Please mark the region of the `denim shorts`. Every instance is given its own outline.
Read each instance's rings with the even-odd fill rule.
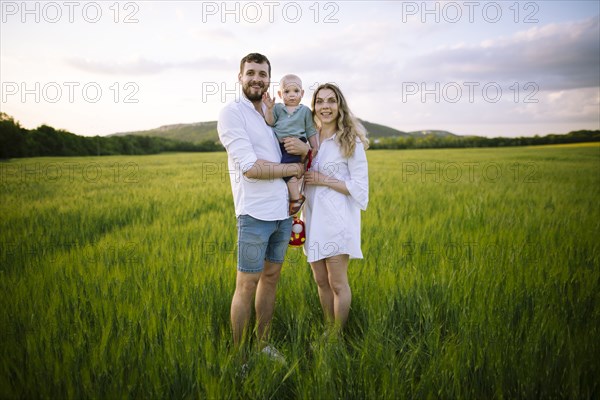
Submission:
[[[238,271],[250,273],[255,273],[262,272],[265,260],[275,263],[283,263],[291,235],[292,217],[283,220],[269,221],[258,220],[249,215],[241,215],[237,218],[238,238],[238,263],[237,267]]]

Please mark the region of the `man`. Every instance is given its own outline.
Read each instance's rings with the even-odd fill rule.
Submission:
[[[267,345],[267,341],[274,308],[276,287],[291,233],[292,218],[288,216],[287,186],[282,178],[288,176],[301,177],[304,171],[303,164],[280,164],[281,151],[271,128],[265,123],[264,116],[266,108],[262,100],[269,87],[271,72],[270,61],[263,55],[251,52],[241,60],[238,78],[243,94],[239,100],[229,103],[220,113],[217,127],[220,140],[226,148],[238,230],[238,257],[236,286],[231,305],[231,320],[234,344],[240,344],[251,317],[251,306],[254,296],[258,339],[263,352],[275,358],[283,360],[274,347]]]

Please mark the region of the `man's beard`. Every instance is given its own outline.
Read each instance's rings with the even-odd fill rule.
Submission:
[[[265,85],[261,83],[257,84],[261,87],[262,90],[258,93],[256,94],[252,94],[252,89],[251,87],[253,82],[249,82],[244,88],[243,86],[243,92],[250,102],[262,100],[262,96],[266,91],[269,88],[265,88]]]

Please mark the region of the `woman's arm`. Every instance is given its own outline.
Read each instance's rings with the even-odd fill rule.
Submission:
[[[348,159],[348,167],[350,174],[350,178],[346,183],[347,188],[352,198],[362,210],[366,210],[369,197],[368,166],[365,149],[362,143],[358,142],[356,145],[354,154]]]
[[[368,168],[365,150],[362,143],[357,143],[354,154],[348,160],[348,168],[350,173],[350,177],[347,181],[342,181],[315,171],[307,171],[304,176],[306,184],[325,186],[345,195],[349,195],[358,205],[362,210],[366,210],[368,202]]]

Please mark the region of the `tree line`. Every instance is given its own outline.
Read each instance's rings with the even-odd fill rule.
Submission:
[[[81,136],[62,130],[58,130],[46,125],[42,125],[35,129],[29,130],[24,128],[8,114],[0,112],[0,159],[45,156],[77,156],[100,155],[138,155],[155,154],[163,152],[206,152],[224,150],[221,145],[209,140],[196,144],[158,137],[140,136],[133,135],[104,137],[100,136],[89,137]]]
[[[543,136],[523,137],[499,137],[491,138],[476,136],[438,136],[431,134],[420,137],[395,137],[379,138],[371,140],[370,145],[370,149],[414,149],[437,148],[458,148],[491,147],[523,146],[536,145],[561,144],[573,143],[592,142],[600,142],[600,130],[591,131],[589,130],[579,130],[570,132],[566,134],[551,134]]]
[[[89,137],[81,136],[45,125],[32,130],[25,129],[9,115],[0,111],[0,159],[43,156],[134,155],[156,154],[163,152],[208,152],[224,150],[220,143],[209,140],[197,144],[165,138],[133,135],[104,137],[100,136]],[[579,130],[564,134],[550,134],[545,136],[519,137],[514,138],[504,137],[489,138],[476,136],[438,136],[431,134],[420,137],[397,137],[371,138],[370,149],[404,149],[496,147],[576,143],[600,141],[600,131]]]

